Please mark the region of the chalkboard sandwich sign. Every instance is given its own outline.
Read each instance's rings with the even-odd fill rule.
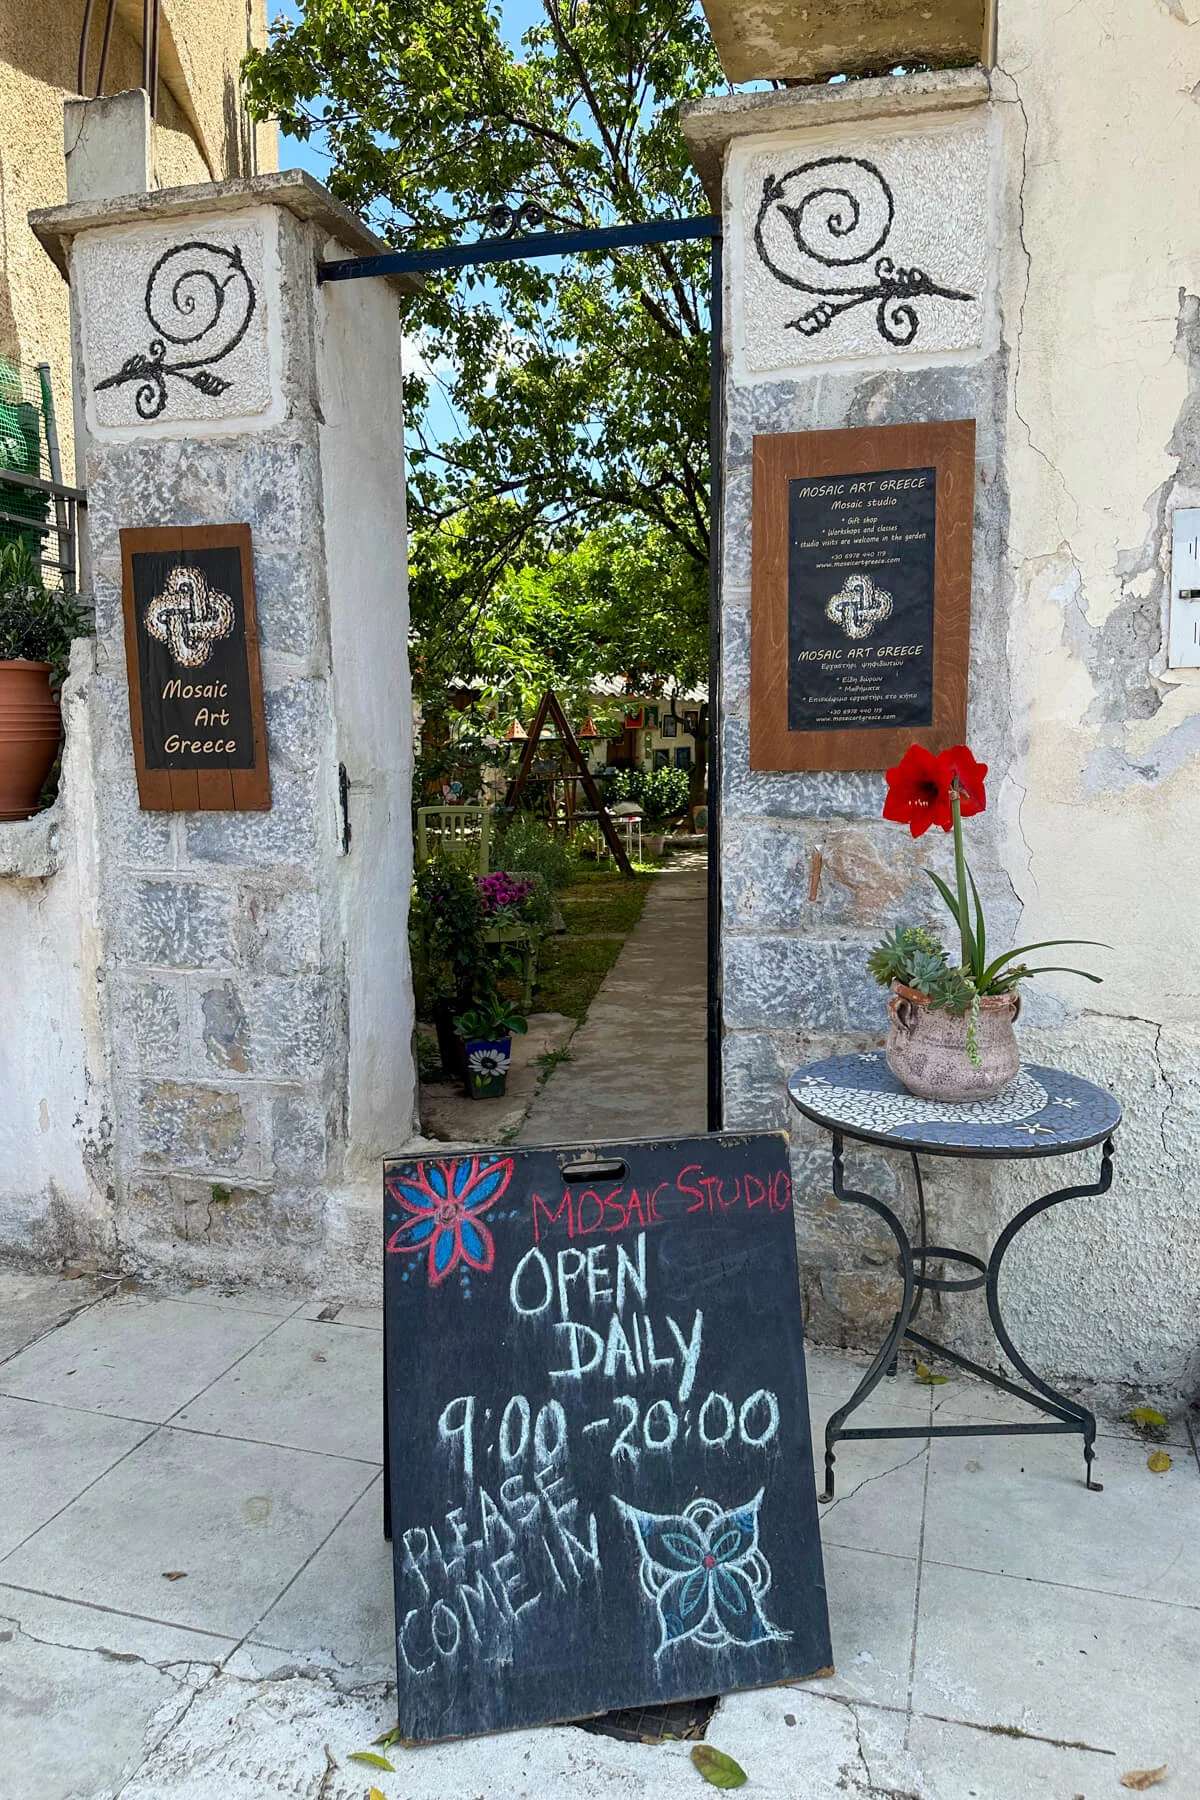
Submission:
[[[488,1150],[385,1164],[385,1335],[388,1509],[394,1551],[399,1724],[407,1741],[424,1742],[809,1677],[830,1670],[830,1644],[816,1511],[786,1137],[775,1134],[570,1149]]]
[[[753,502],[750,761],[755,770],[854,770],[888,768],[914,741],[937,753],[965,737],[974,503],[974,421],[958,421],[757,436],[754,441]]]
[[[140,804],[144,810],[267,810],[271,801],[249,524],[210,527],[121,530],[125,635],[133,743]]]

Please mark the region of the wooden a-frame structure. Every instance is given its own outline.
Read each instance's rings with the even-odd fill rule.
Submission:
[[[532,770],[538,744],[548,718],[553,722],[579,775],[588,800],[596,812],[601,831],[622,875],[632,878],[633,872],[628,856],[560,702],[552,688],[547,690],[540,703],[523,749],[520,765],[505,794],[505,810],[511,814]]]

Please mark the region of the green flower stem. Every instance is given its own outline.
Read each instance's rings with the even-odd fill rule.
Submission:
[[[955,776],[951,786],[951,799],[958,911],[962,964],[964,969],[974,973],[968,922],[969,918],[966,868],[963,842],[960,797],[958,780]]]

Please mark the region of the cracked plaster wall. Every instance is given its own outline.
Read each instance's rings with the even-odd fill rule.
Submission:
[[[882,1041],[883,1003],[862,962],[880,928],[930,910],[920,865],[945,865],[947,844],[911,840],[880,822],[881,776],[754,774],[747,766],[751,436],[755,433],[971,416],[977,420],[977,478],[968,741],[991,768],[989,812],[971,824],[971,852],[997,936],[1019,943],[1068,935],[1103,939],[1114,948],[1085,954],[1106,980],[1100,989],[1054,976],[1029,993],[1022,1030],[1025,1053],[1106,1082],[1127,1105],[1112,1193],[1036,1222],[1007,1268],[1005,1294],[1017,1342],[1047,1372],[1172,1396],[1200,1382],[1200,1098],[1195,1073],[1200,1037],[1200,671],[1166,672],[1164,626],[1172,508],[1200,503],[1200,240],[1190,186],[1200,147],[1200,37],[1175,8],[1109,3],[1087,12],[1011,0],[1000,10],[999,65],[978,95],[992,132],[991,338],[977,354],[811,363],[812,339],[789,377],[752,378],[734,351],[744,329],[737,243],[727,273],[727,487],[723,555],[724,939],[726,1124],[794,1127],[798,1224],[811,1333],[823,1341],[876,1343],[895,1311],[894,1245],[829,1193],[827,1139],[785,1115],[784,1079],[798,1062]],[[937,1166],[931,1184],[935,1240],[980,1250],[1037,1182],[1036,1171]],[[952,74],[862,84],[858,120],[829,125],[814,94],[815,142],[852,154],[867,92],[892,133],[918,84],[965,82]],[[751,138],[734,135],[725,160],[725,217],[737,233],[740,170],[771,141],[760,96]],[[972,1298],[943,1304],[937,1330],[969,1354],[990,1356],[983,1314]],[[864,1150],[852,1174],[887,1197],[905,1194],[903,1165]],[[1087,1158],[1045,1167],[1042,1188],[1090,1178]],[[809,900],[814,851],[823,859],[817,899]],[[821,96],[831,119],[845,101],[835,88]]]
[[[18,876],[42,858],[43,879],[0,880],[0,916],[27,1001],[5,1047],[13,1078],[0,1084],[0,1142],[21,1147],[0,1179],[0,1252],[44,1260],[89,1253],[131,1268],[369,1296],[377,1286],[378,1160],[412,1133],[411,996],[405,925],[410,853],[411,741],[398,314],[393,290],[379,282],[351,294],[316,289],[315,262],[342,249],[283,205],[270,209],[281,279],[266,295],[279,354],[269,410],[254,422],[91,435],[81,429],[96,614],[96,639],[76,646],[60,821],[54,839],[27,848]],[[266,813],[148,813],[139,809],[130,734],[121,594],[121,527],[250,522],[273,797]],[[128,258],[127,285],[140,289],[156,238],[113,229],[111,254]],[[340,765],[349,777],[350,854],[343,855],[338,786]],[[76,318],[77,393],[108,372],[88,366]],[[179,238],[205,235],[200,214],[170,227]],[[78,239],[87,256],[103,228]],[[251,231],[265,209],[241,215]]]

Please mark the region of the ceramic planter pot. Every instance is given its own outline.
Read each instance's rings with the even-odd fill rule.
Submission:
[[[0,662],[0,821],[25,819],[36,813],[38,794],[54,762],[61,738],[61,717],[59,707],[49,688],[51,665],[41,662],[17,660]]]
[[[464,1044],[468,1092],[471,1098],[493,1098],[505,1095],[507,1075],[511,1058],[511,1036],[497,1039],[468,1038]]]
[[[888,1007],[890,1026],[885,1053],[888,1066],[909,1091],[923,1098],[946,1102],[984,1101],[995,1097],[1019,1072],[1019,1051],[1013,1026],[1020,1010],[1020,996],[1016,992],[981,998],[976,1025],[979,1065],[971,1064],[966,1041],[971,1015],[956,1016],[945,1010],[934,1010],[927,996],[894,981]]]

